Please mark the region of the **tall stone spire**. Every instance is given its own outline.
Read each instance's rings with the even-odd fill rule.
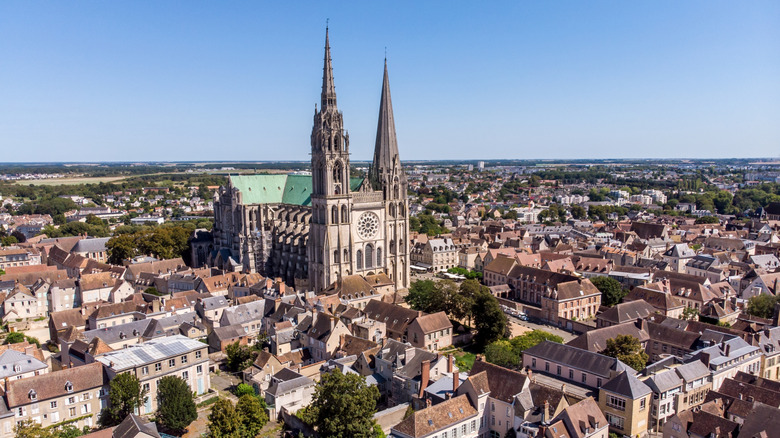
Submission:
[[[383,84],[382,88],[380,106],[374,155],[370,178],[375,188],[383,183],[387,182],[386,178],[400,169],[400,164],[393,113],[391,97],[387,64],[387,60],[385,58]],[[399,169],[393,169],[397,165]]]
[[[323,111],[330,107],[336,108],[336,97],[335,86],[333,76],[332,65],[329,42],[329,31],[326,26],[326,33],[325,52],[323,72],[323,80],[321,98],[321,107]]]

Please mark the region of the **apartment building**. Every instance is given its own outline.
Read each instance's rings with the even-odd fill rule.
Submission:
[[[193,340],[181,335],[174,335],[148,341],[141,344],[130,345],[121,350],[107,353],[94,359],[106,367],[107,374],[110,380],[120,373],[129,372],[136,376],[140,381],[143,388],[149,394],[141,410],[141,414],[149,414],[157,410],[157,400],[155,396],[159,379],[168,376],[176,376],[186,380],[193,392],[199,395],[205,393],[210,388],[210,378],[208,372],[208,346],[198,341]]]
[[[102,364],[95,363],[87,365],[39,375],[8,382],[4,397],[8,410],[0,415],[0,438],[10,438],[14,436],[13,429],[17,423],[27,420],[31,420],[40,424],[44,427],[54,427],[66,423],[78,428],[95,426],[101,409],[108,404],[107,396],[109,387],[109,380],[104,372]]]

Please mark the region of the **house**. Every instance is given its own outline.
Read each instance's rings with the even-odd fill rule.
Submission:
[[[657,312],[669,317],[676,318],[681,317],[685,306],[682,301],[672,294],[667,290],[660,290],[660,286],[653,287],[653,284],[646,287],[636,287],[624,297],[624,302],[640,300],[644,301],[653,306]]]
[[[539,436],[554,438],[560,437],[577,438],[607,438],[609,435],[609,424],[604,414],[597,403],[591,396],[573,405],[567,407],[557,416],[550,421],[544,428]]]
[[[595,391],[618,374],[624,371],[633,372],[631,368],[617,359],[578,348],[549,341],[545,341],[523,351],[523,367],[534,372],[554,376],[559,380],[572,382],[591,389]]]
[[[143,389],[147,390],[149,394],[156,394],[159,379],[166,376],[176,376],[185,380],[193,392],[199,395],[205,393],[210,388],[210,379],[208,371],[208,346],[198,341],[192,340],[181,335],[176,335],[150,340],[141,344],[131,345],[121,350],[107,353],[94,359],[104,365],[109,379],[113,379],[119,373],[129,372],[140,380]],[[141,410],[141,414],[149,414],[157,410],[157,397],[147,397]]]
[[[373,320],[385,324],[385,328],[388,338],[397,340],[402,342],[406,342],[408,338],[408,327],[412,321],[423,313],[396,305],[376,300],[371,300],[363,310],[366,315],[367,320]]]
[[[636,300],[634,301],[629,301],[617,304],[601,313],[597,317],[597,327],[600,328],[636,321],[638,319],[644,319],[657,311],[652,305],[643,300]]]
[[[312,317],[307,317],[299,323],[297,329],[300,334],[300,341],[302,346],[309,349],[313,359],[318,362],[327,360],[331,358],[339,347],[341,336],[351,334],[346,325],[339,319],[334,316],[321,312],[315,312]]]
[[[630,372],[625,370],[599,388],[599,406],[609,424],[610,430],[618,434],[629,436],[644,436],[648,428],[648,421],[652,396],[652,389]]]
[[[47,310],[47,306],[42,304],[30,289],[21,284],[17,283],[12,291],[8,295],[3,302],[3,322],[11,321],[17,319],[32,319],[45,317]]]
[[[394,438],[438,438],[446,436],[466,438],[474,438],[483,436],[485,427],[480,423],[481,413],[472,404],[468,395],[462,394],[436,405],[414,412],[392,428],[390,436]]]
[[[685,267],[689,260],[690,260],[696,256],[696,252],[691,249],[688,245],[689,244],[681,243],[672,246],[662,254],[662,259],[667,262],[672,271],[677,272],[685,272]]]
[[[232,326],[216,327],[207,335],[207,340],[209,347],[209,352],[217,352],[224,351],[227,346],[236,342],[240,345],[249,345],[249,336],[240,325],[234,325]]]
[[[145,419],[133,413],[132,413],[122,421],[111,433],[110,438],[161,438],[161,436],[157,429],[156,424]]]
[[[109,382],[101,364],[95,363],[87,365],[53,372],[7,382],[4,400],[8,409],[4,414],[0,414],[0,437],[14,437],[13,428],[18,421],[31,420],[45,427],[57,426],[63,424],[71,424],[78,428],[95,426],[101,409],[107,406]]]
[[[711,370],[713,390],[717,391],[726,378],[732,378],[739,372],[751,374],[756,374],[760,372],[761,362],[761,355],[759,347],[750,345],[741,338],[731,335],[724,335],[720,343],[693,352],[690,360],[700,360]]]
[[[18,351],[11,349],[6,349],[0,353],[0,381],[6,382],[10,380],[16,380],[48,373],[48,365],[37,357]]]
[[[257,394],[263,394],[268,388],[271,381],[271,377],[284,368],[284,367],[275,355],[265,351],[261,351],[251,366],[243,371],[243,382],[252,385]]]
[[[700,361],[694,361],[683,364],[667,361],[649,367],[650,376],[642,381],[653,391],[652,404],[649,428],[660,432],[666,421],[678,412],[700,405],[704,402],[707,394],[712,388],[711,375],[708,368]]]
[[[311,379],[287,368],[283,368],[271,377],[269,386],[265,393],[265,399],[266,403],[269,407],[271,419],[279,416],[282,409],[284,409],[289,413],[294,414],[300,409],[308,406],[311,402],[313,397],[315,386],[315,382]]]
[[[639,318],[637,321],[618,324],[591,330],[584,333],[567,343],[568,345],[593,352],[603,352],[607,347],[607,341],[621,335],[629,335],[639,340],[641,347],[645,348],[650,337],[646,329],[647,323]]]
[[[489,394],[486,401],[485,410],[485,420],[491,431],[497,432],[502,438],[515,424],[515,412],[519,405],[519,395],[528,390],[531,382],[527,375],[480,360],[474,362],[470,376],[474,376],[481,373],[485,373]]]
[[[452,324],[444,311],[439,313],[421,315],[414,319],[407,329],[407,338],[413,346],[431,351],[437,351],[448,347],[452,345]]]
[[[86,327],[86,319],[79,308],[54,312],[49,315],[49,332],[51,341],[57,345],[59,344],[59,336],[72,328],[83,331]]]
[[[48,308],[49,312],[56,312],[64,310],[72,309],[77,306],[79,297],[78,292],[77,280],[68,278],[57,280],[52,283],[47,297],[48,303]]]

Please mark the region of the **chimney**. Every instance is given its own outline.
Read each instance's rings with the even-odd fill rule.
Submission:
[[[726,343],[724,343],[725,345],[725,350],[724,352],[726,356],[729,356],[730,352],[730,344]]]
[[[531,382],[534,382],[533,373],[533,372],[529,367],[527,370],[527,374],[528,378]]]
[[[710,361],[710,354],[705,352],[704,352],[702,353],[701,354],[701,360],[705,365],[705,366],[709,367]]]
[[[421,363],[421,377],[419,397],[423,399],[424,391],[428,385],[430,376],[430,360],[426,360]]]
[[[452,376],[453,383],[452,390],[452,394],[453,398],[456,394],[459,386],[459,373],[453,373]]]
[[[547,416],[549,409],[549,401],[545,400],[543,407],[543,410],[541,414],[541,424],[545,425],[548,424],[547,417]]]
[[[452,354],[449,354],[448,357],[447,368],[447,372],[452,373],[453,373],[453,367],[454,359]]]

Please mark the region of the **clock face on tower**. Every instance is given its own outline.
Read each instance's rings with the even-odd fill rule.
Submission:
[[[365,240],[370,239],[376,236],[378,232],[379,228],[379,217],[375,213],[371,212],[365,212],[361,214],[357,222],[357,232],[360,237]]]

